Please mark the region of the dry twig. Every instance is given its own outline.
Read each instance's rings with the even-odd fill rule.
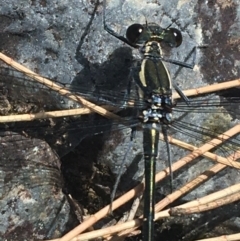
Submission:
[[[205,211],[207,211],[220,207],[234,202],[240,200],[240,193],[235,193],[231,195],[228,195],[225,197],[218,199],[215,201],[210,202],[206,204],[202,204],[198,206],[190,208],[184,208],[186,209],[174,207],[169,210],[171,216],[178,216],[187,215],[204,212]]]
[[[238,234],[226,235],[225,235],[213,238],[210,238],[198,240],[195,241],[239,241],[240,239],[240,233],[236,233]]]
[[[70,93],[72,92],[58,85],[52,81],[39,75],[13,60],[5,55],[1,53],[0,54],[0,59],[1,59],[9,65],[21,72],[22,72],[31,78],[53,90],[66,97],[79,103],[80,103],[88,108],[93,111],[103,116],[114,119],[119,119],[119,116],[116,115],[108,111],[102,107],[96,105],[86,100],[80,96],[76,94]]]

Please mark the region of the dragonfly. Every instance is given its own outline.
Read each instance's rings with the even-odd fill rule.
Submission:
[[[211,101],[207,102],[205,97],[203,100],[190,100],[190,105],[187,105],[186,101],[179,100],[174,110],[176,112],[178,111],[182,113],[188,112],[189,110],[198,112],[202,113],[208,112],[213,113],[217,113],[217,110],[218,107],[223,106],[227,107],[231,104],[235,103],[239,104],[239,100],[237,97],[224,100],[221,104],[216,101],[211,102]],[[119,104],[117,103],[114,105],[125,109],[129,107],[130,108],[139,110],[143,106],[145,105],[145,100],[136,98],[134,101],[134,108],[128,101],[130,100],[124,95],[119,95],[119,93],[113,93],[109,94],[109,92],[100,91],[99,96],[101,97],[96,98],[96,102],[109,104],[109,101],[105,100],[115,98],[118,100],[123,100],[123,103]],[[90,130],[94,127],[98,128],[102,132],[109,128],[109,126],[106,120],[98,121],[98,124],[87,126],[87,122],[84,122],[84,120],[79,120],[77,119],[71,122],[73,128],[64,126],[64,131],[68,130],[76,132],[78,129],[80,134],[80,130],[83,131],[83,136],[88,134],[89,136],[90,132],[95,133],[100,132],[97,130]],[[179,120],[174,123],[171,123],[170,127],[180,130],[185,133],[187,129],[191,133],[187,134],[194,137],[194,130],[198,134],[207,135],[212,137],[217,135],[214,132],[207,129],[199,128],[193,125],[189,125],[189,123]],[[57,124],[54,129],[54,124],[49,124],[37,123],[34,127],[34,123],[32,123],[27,127],[21,127],[21,126],[17,128],[10,126],[9,129],[23,131],[23,129],[35,132],[39,127],[38,133],[42,134],[47,133],[47,128],[50,128],[52,132],[61,135],[61,130],[57,130]],[[67,87],[63,85],[62,89],[67,88],[76,95],[79,91],[84,97],[85,95],[88,99],[92,97],[93,93],[86,89],[79,88],[79,89],[75,86]],[[136,125],[139,123],[139,119],[138,115],[134,116],[131,116],[131,118],[125,118],[123,124],[131,127]],[[35,112],[40,110],[35,108],[32,104],[37,101],[30,100],[25,101],[28,105],[30,102],[30,110],[29,107],[25,107],[27,112]],[[41,108],[47,111],[56,108],[56,106],[52,106],[49,104],[43,103]],[[24,85],[20,78],[15,72],[18,83],[19,84],[15,84],[16,88],[21,87]],[[113,129],[118,129],[124,127],[115,127],[122,121],[115,121],[113,125]],[[147,218],[150,220],[149,226],[152,227],[152,222],[153,216]],[[144,232],[147,233],[152,237],[153,230]],[[11,71],[8,73],[4,73],[3,76],[8,76],[12,75]],[[32,90],[36,90],[36,86],[32,87],[33,88],[27,87],[26,89]],[[37,87],[42,90],[47,90],[43,86]],[[148,210],[146,216],[153,213]],[[218,111],[218,112],[222,114],[222,109]],[[4,100],[5,105],[7,104],[7,100]],[[9,86],[5,89],[9,89],[12,87]],[[199,105],[202,108],[199,111]],[[199,139],[199,136],[195,136],[195,137]],[[236,144],[233,140],[232,144]],[[154,191],[153,187],[150,191]],[[95,95],[98,92],[94,92]],[[63,102],[62,100],[59,102]],[[151,208],[149,205],[149,209]]]

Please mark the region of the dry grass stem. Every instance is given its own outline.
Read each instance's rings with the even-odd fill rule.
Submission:
[[[28,121],[32,121],[38,119],[54,118],[72,116],[83,115],[87,114],[91,114],[92,112],[90,109],[86,108],[78,108],[74,109],[70,109],[54,111],[44,112],[35,113],[27,114],[10,115],[4,116],[0,116],[0,123],[15,122]],[[101,106],[104,108],[109,111],[111,111],[115,109],[115,108],[108,106]]]
[[[215,201],[219,199],[225,198],[234,194],[238,193],[240,190],[240,184],[236,184],[231,186],[216,192],[210,194],[201,198],[199,198],[195,200],[189,202],[176,207],[177,208],[182,208],[186,209],[196,207],[210,203]]]
[[[134,232],[136,236],[138,234],[142,231],[136,230],[135,231],[136,227],[135,229],[131,229],[125,230],[113,236],[108,237],[106,240],[115,241],[123,241],[125,238],[130,236],[129,234],[133,235]],[[138,208],[140,204],[141,198],[142,200],[142,195],[141,195],[136,198],[135,199],[132,205],[132,207],[130,211],[128,219],[125,221],[133,220],[137,211]]]
[[[200,205],[196,207],[188,208],[184,209],[175,207],[176,208],[171,208],[170,211],[169,210],[171,216],[175,216],[188,215],[202,212],[207,211],[223,206],[234,202],[240,200],[240,193],[235,193],[222,198],[221,198],[215,201],[209,202],[210,203]]]
[[[0,54],[0,59],[1,59],[9,65],[21,72],[22,72],[31,78],[53,90],[66,97],[79,103],[80,103],[88,108],[93,111],[99,114],[108,118],[117,119],[120,117],[108,111],[102,107],[96,105],[86,100],[80,96],[76,94],[70,93],[72,92],[58,85],[52,81],[39,75],[13,60],[5,55],[1,53]]]
[[[240,163],[233,161],[229,158],[225,158],[210,152],[206,152],[201,155],[205,157],[206,157],[214,161],[230,167],[233,167],[237,169],[240,169]],[[174,137],[168,136],[168,139],[169,143],[173,144],[188,150],[192,150],[193,151],[198,149],[198,148],[192,145],[187,143],[173,138]],[[162,140],[164,140],[163,137],[162,133],[160,136],[161,141]],[[235,153],[237,154],[235,155],[240,155],[240,151],[239,151]]]
[[[197,241],[239,241],[240,239],[240,233],[236,233],[238,234],[226,235],[221,236],[217,237],[204,239],[198,240],[194,240]]]
[[[53,111],[45,112],[41,112],[34,114],[35,113],[29,114],[10,115],[6,116],[0,116],[0,123],[15,122],[28,121],[32,121],[38,119],[54,118],[58,117],[73,116],[77,115],[90,114],[91,112],[91,110],[87,108],[81,108],[77,109],[65,110]]]
[[[129,228],[141,226],[142,222],[143,221],[139,219],[135,219],[127,222],[126,223],[118,224],[117,225],[102,229],[86,233],[79,235],[77,235],[70,239],[66,239],[66,237],[65,236],[59,239],[54,239],[48,241],[64,241],[69,240],[73,241],[88,240],[105,236],[116,233]]]
[[[236,184],[229,187],[214,193],[208,195],[203,197],[189,202],[175,207],[176,208],[182,208],[186,209],[188,208],[197,207],[201,205],[205,205],[206,204],[217,200],[218,199],[223,198],[228,196],[239,192],[240,190],[240,184]],[[170,209],[168,209],[163,211],[155,213],[155,220],[158,220],[165,217],[169,217],[170,215],[169,213]]]
[[[228,81],[221,83],[210,85],[209,85],[202,87],[191,89],[183,91],[184,94],[189,97],[190,96],[198,96],[198,95],[210,93],[228,89],[235,87],[239,87],[240,85],[240,79],[235,79],[237,80]],[[176,93],[174,93],[173,96],[174,100],[176,98],[179,98],[179,95]]]

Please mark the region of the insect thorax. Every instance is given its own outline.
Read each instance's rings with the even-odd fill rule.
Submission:
[[[149,98],[146,99],[146,108],[141,112],[140,117],[144,123],[150,122],[151,124],[152,122],[159,123],[170,124],[172,120],[172,100],[171,96],[165,96],[156,94],[152,94]]]

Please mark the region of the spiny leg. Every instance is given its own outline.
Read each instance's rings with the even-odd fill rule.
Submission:
[[[186,62],[189,58],[193,55],[192,63],[188,64],[187,64],[191,70],[192,69],[193,69],[195,65],[196,59],[196,51],[197,47],[195,45],[193,48],[186,57],[184,61]],[[183,67],[187,67],[179,64],[176,64],[180,66],[176,72],[175,73],[173,77],[174,80],[182,69]]]
[[[175,63],[180,66],[176,72],[173,78],[175,79],[183,67],[186,67],[192,69],[194,68],[196,59],[196,45],[189,53],[185,59],[186,62],[192,55],[193,53],[193,59],[191,64],[181,65],[183,64],[179,64]],[[189,100],[187,97],[182,91],[176,84],[173,84],[173,86],[176,91],[183,100],[187,105],[190,105],[190,101]]]
[[[164,138],[164,142],[165,140],[167,150],[168,158],[169,171],[170,177],[170,182],[171,194],[173,191],[173,176],[172,165],[171,154],[170,147],[168,139],[168,135],[167,131],[168,127],[166,125],[162,125],[162,133]]]
[[[186,61],[193,55],[192,63],[191,64],[187,64],[183,65],[178,63],[184,63],[182,62],[175,61],[175,65],[176,64],[180,66],[176,72],[175,73],[173,77],[173,79],[177,79],[176,78],[180,72],[183,67],[186,67],[192,69],[194,68],[196,60],[196,49],[199,48],[204,48],[208,47],[205,45],[201,45],[203,46],[194,46],[193,48],[186,57],[185,60]],[[184,101],[187,105],[190,105],[190,102],[186,95],[185,95],[179,87],[175,84],[173,84],[173,86],[176,91],[179,95]],[[173,63],[174,62],[169,62],[171,63]],[[170,61],[166,61],[168,62]]]
[[[126,162],[127,157],[129,153],[132,148],[133,144],[133,140],[135,137],[136,132],[136,128],[132,128],[130,139],[129,145],[128,146],[127,151],[126,151],[122,161],[119,169],[119,173],[116,180],[114,185],[113,188],[110,199],[110,206],[109,213],[112,214],[112,204],[114,199],[116,195],[116,193],[121,177],[123,173],[123,169],[124,165]]]
[[[120,35],[109,27],[108,26],[106,22],[106,0],[103,0],[103,22],[104,30],[105,30],[110,34],[116,38],[131,46],[132,47],[136,47],[136,46],[129,42],[128,39],[123,36]]]

